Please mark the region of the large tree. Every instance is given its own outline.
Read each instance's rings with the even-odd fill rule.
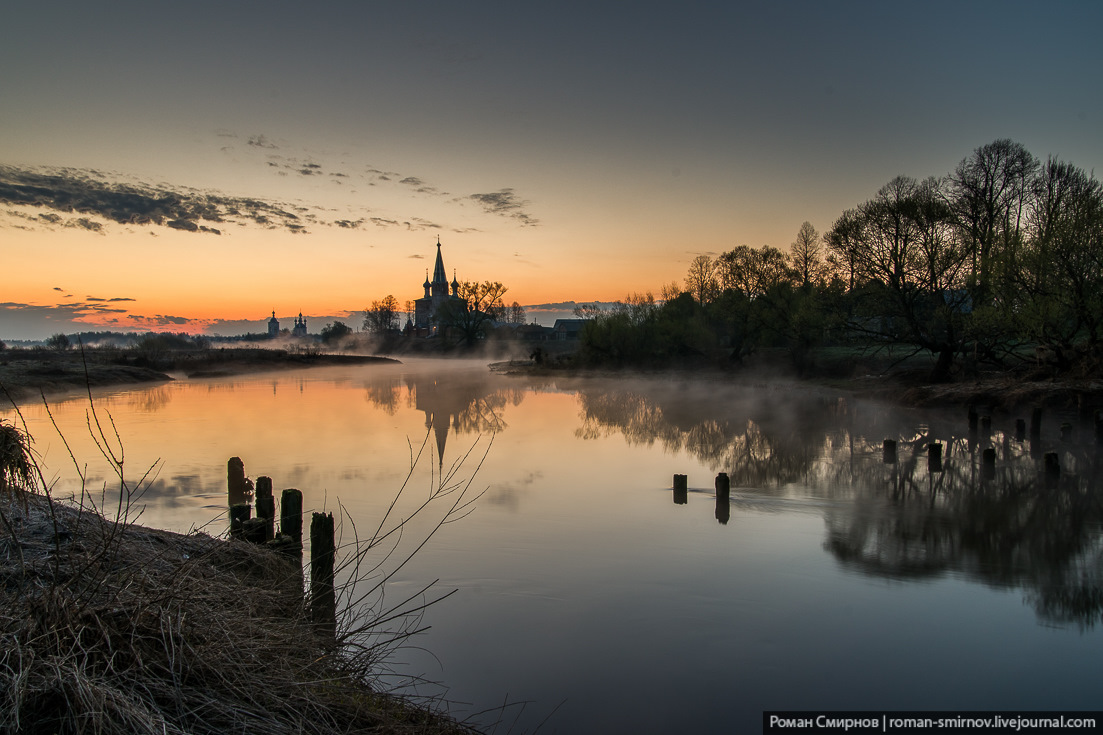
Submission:
[[[502,319],[506,311],[502,298],[508,289],[500,282],[483,281],[485,282],[466,281],[459,284],[458,298],[450,299],[442,304],[435,315],[438,325],[446,334],[454,336],[469,346],[473,345],[484,336],[487,328],[494,322]]]
[[[971,284],[975,303],[986,304],[993,298],[999,258],[1017,248],[1020,242],[1031,181],[1039,163],[1022,145],[1007,139],[1000,139],[975,150],[971,156],[962,160],[949,178],[948,196],[963,243],[970,249]]]
[[[1051,350],[1061,367],[1068,367],[1077,353],[1101,358],[1103,351],[1103,187],[1098,180],[1071,164],[1050,158],[1034,178],[1028,218],[1026,243],[1010,268],[1014,286],[1008,290],[1008,304],[1025,335]]]
[[[956,355],[961,353],[971,336],[966,323],[973,306],[965,286],[965,267],[971,252],[957,240],[953,216],[943,197],[941,183],[934,178],[921,182],[901,175],[888,183],[852,214],[844,215],[825,239],[840,258],[854,264],[863,317],[852,321],[851,327],[883,343],[899,342],[939,355],[931,377],[935,381],[948,379]]]

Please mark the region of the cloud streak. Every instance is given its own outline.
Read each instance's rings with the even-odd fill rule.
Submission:
[[[103,223],[81,216],[67,218],[62,215],[89,215],[119,224],[161,226],[187,232],[221,234],[221,229],[201,223],[247,225],[259,225],[269,229],[285,229],[292,232],[306,231],[299,218],[285,206],[255,198],[230,197],[181,187],[158,186],[112,181],[97,172],[74,169],[34,169],[0,166],[0,203],[40,208],[51,210],[34,216],[16,212],[8,212],[45,228],[74,227],[103,232]]]
[[[521,221],[522,226],[534,226],[540,223],[525,210],[529,202],[518,198],[512,188],[504,188],[496,192],[471,194],[466,198],[477,203],[488,213]]]

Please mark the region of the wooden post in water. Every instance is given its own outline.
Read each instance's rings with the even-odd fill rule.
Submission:
[[[1060,427],[1060,433],[1062,441],[1071,441],[1072,439],[1073,425],[1069,422],[1063,422]]]
[[[722,499],[718,496],[716,499],[715,510],[715,516],[718,522],[722,525],[726,525],[730,519],[730,502],[727,497]]]
[[[230,534],[232,538],[243,538],[245,522],[249,520],[251,516],[251,507],[246,503],[238,503],[230,506]]]
[[[978,428],[978,414],[974,406],[970,405],[968,411],[968,428],[971,433],[976,432]]]
[[[292,488],[283,490],[281,500],[280,529],[283,535],[294,539],[301,544],[302,540],[303,514],[303,496],[300,490]]]
[[[928,444],[928,467],[930,472],[942,472],[942,453],[943,445],[938,442],[933,442]]]
[[[687,475],[681,474],[675,474],[673,478],[673,500],[675,504],[687,504],[688,500],[688,479]]]
[[[332,514],[313,513],[310,531],[311,551],[310,555],[311,583],[310,609],[312,620],[318,630],[328,637],[333,637],[336,629],[336,605],[334,581],[335,538],[334,533],[334,522]]]
[[[985,437],[989,437],[991,433],[992,419],[990,415],[986,415],[981,417],[980,421],[981,425],[981,429]]]
[[[983,450],[981,473],[983,479],[988,480],[992,479],[995,474],[995,468],[996,452],[994,447],[989,447]]]
[[[883,463],[890,464],[895,464],[897,460],[897,444],[896,440],[886,439],[883,442]]]
[[[1046,478],[1052,480],[1059,478],[1061,472],[1060,467],[1059,455],[1055,452],[1044,453],[1044,466]]]
[[[726,472],[721,472],[716,476],[715,483],[716,496],[715,501],[716,506],[715,511],[715,516],[719,523],[726,525],[730,517],[730,479]]]
[[[265,541],[273,539],[275,534],[274,524],[275,512],[275,504],[272,479],[266,476],[257,477],[255,492],[256,517],[266,520]]]
[[[1024,419],[1018,418],[1020,419],[1016,419],[1016,430],[1015,437],[1017,441],[1021,441],[1025,440],[1026,434],[1026,423]]]
[[[1041,433],[1042,411],[1042,407],[1035,407],[1032,411],[1030,430],[1031,437],[1040,437]]]
[[[228,505],[231,506],[247,502],[247,493],[248,485],[245,476],[244,466],[242,460],[238,457],[232,457],[228,460],[227,468]]]
[[[1082,392],[1078,394],[1078,417],[1080,422],[1086,423],[1092,420],[1094,416],[1093,400],[1090,394]]]
[[[245,541],[256,544],[264,544],[266,541],[266,532],[267,520],[263,518],[250,518],[244,522],[242,530],[242,537]]]
[[[717,499],[722,498],[726,500],[730,497],[730,479],[727,473],[721,472],[716,476],[715,485]]]

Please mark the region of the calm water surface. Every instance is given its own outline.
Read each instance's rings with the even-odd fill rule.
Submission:
[[[300,487],[308,509],[344,512],[343,539],[372,532],[418,459],[396,511],[407,515],[443,476],[482,492],[471,515],[442,527],[389,584],[388,601],[396,601],[438,578],[436,590],[458,592],[426,611],[419,624],[432,627],[392,657],[393,680],[414,676],[443,684],[460,717],[508,703],[499,729],[568,733],[757,732],[763,709],[1097,709],[1103,668],[1103,549],[1096,455],[1089,429],[1076,427],[1084,441],[1060,441],[1059,424],[1072,418],[1047,414],[1040,440],[1018,439],[1013,416],[996,416],[990,435],[969,435],[965,415],[914,413],[835,394],[787,385],[511,378],[488,375],[483,364],[415,362],[201,380],[95,394],[101,420],[110,414],[124,447],[126,474],[135,479],[155,465],[141,522],[182,532],[201,525],[214,534],[226,531],[226,460],[239,455],[251,477],[270,475],[278,488]],[[96,491],[115,487],[87,430],[87,397],[54,402],[51,411]],[[57,493],[80,489],[74,465],[41,405],[22,407]],[[411,525],[383,569],[393,568],[445,511],[439,503]],[[1042,471],[1043,452],[1058,452],[1065,474],[1049,482]],[[720,470],[731,476],[731,502],[717,504],[712,482]],[[933,440],[945,445],[942,471],[930,471],[925,448]],[[690,488],[685,504],[673,502],[672,474],[687,474]],[[884,438],[900,440],[898,462],[883,462]],[[986,473],[980,452],[995,448],[997,468]],[[417,691],[439,696],[440,688],[424,682]]]

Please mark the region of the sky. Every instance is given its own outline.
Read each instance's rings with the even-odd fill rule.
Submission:
[[[361,310],[390,293],[402,303],[419,297],[439,239],[450,278],[498,281],[540,321],[569,312],[570,302],[611,301],[682,280],[694,256],[719,254],[738,245],[789,247],[805,220],[821,232],[895,176],[943,176],[978,147],[1004,137],[1019,142],[1040,159],[1055,155],[1088,171],[1103,171],[1103,2],[456,3],[452,2],[78,2],[8,2],[0,34],[0,248],[5,276],[0,300],[0,339],[36,339],[55,333],[100,329],[229,334],[260,330],[273,310],[285,326],[301,311],[314,331],[337,317],[359,327]]]

